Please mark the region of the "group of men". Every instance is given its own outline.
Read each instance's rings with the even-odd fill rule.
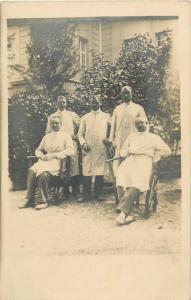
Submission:
[[[70,156],[70,174],[72,182],[72,186],[74,194],[78,194],[78,181],[80,173],[78,151],[78,143],[80,143],[82,154],[82,173],[83,186],[82,197],[77,200],[81,203],[91,199],[91,193],[92,179],[94,179],[94,198],[99,201],[102,196],[103,180],[105,175],[109,174],[108,155],[108,145],[112,146],[115,151],[115,158],[113,162],[113,170],[116,180],[119,201],[118,208],[120,213],[116,220],[118,225],[122,225],[129,221],[134,201],[141,191],[149,188],[148,183],[151,171],[152,161],[158,152],[158,156],[170,154],[170,149],[159,136],[149,133],[147,118],[145,113],[143,107],[132,102],[132,89],[128,86],[123,86],[121,93],[122,104],[118,105],[114,110],[112,119],[109,114],[102,111],[100,106],[100,102],[94,98],[91,101],[91,111],[80,118],[77,114],[66,109],[67,101],[64,96],[59,96],[57,104],[58,110],[48,118],[46,133],[35,153],[38,160],[29,170],[27,185],[27,190],[26,201],[23,208],[30,207],[34,207],[37,209],[42,209],[48,207],[48,189],[51,176],[58,175],[60,168],[60,160]],[[35,204],[35,190],[38,185],[39,197]]]

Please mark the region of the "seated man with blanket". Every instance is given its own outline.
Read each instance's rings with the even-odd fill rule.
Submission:
[[[52,117],[49,121],[50,122],[51,132],[45,135],[42,140],[38,148],[36,149],[35,154],[38,160],[29,170],[27,184],[27,188],[26,203],[21,208],[33,207],[34,205],[36,209],[42,209],[48,207],[48,187],[51,176],[55,176],[59,174],[60,166],[60,160],[70,156],[74,155],[74,148],[72,140],[69,134],[65,133],[61,130],[61,122],[60,118],[56,117]],[[35,206],[34,202],[36,186],[38,183],[39,195],[39,199]]]
[[[144,118],[137,118],[135,121],[135,126],[136,132],[128,136],[121,150],[120,157],[124,158],[118,169],[116,179],[116,184],[118,193],[119,201],[117,208],[120,212],[119,216],[116,219],[116,223],[119,225],[123,225],[133,221],[133,217],[130,215],[133,208],[134,201],[138,199],[140,192],[143,192],[149,190],[149,183],[151,175],[152,169],[152,164],[156,156],[159,160],[161,156],[170,156],[171,151],[168,145],[157,135],[149,132],[148,127],[148,121]]]

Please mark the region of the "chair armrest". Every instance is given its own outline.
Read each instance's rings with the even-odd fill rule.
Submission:
[[[70,157],[68,156],[65,158],[60,160],[60,164],[59,177],[61,178],[65,177],[69,177],[70,173]]]

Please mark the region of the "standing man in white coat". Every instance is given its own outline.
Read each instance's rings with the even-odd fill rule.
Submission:
[[[66,109],[67,104],[67,100],[64,96],[60,95],[57,99],[57,105],[58,109],[55,113],[50,116],[48,122],[47,126],[46,133],[50,132],[50,126],[49,121],[53,116],[55,117],[59,117],[61,120],[62,125],[61,129],[64,133],[68,133],[71,137],[73,141],[75,151],[75,155],[70,158],[70,173],[72,184],[72,191],[75,196],[77,195],[79,186],[78,178],[80,173],[79,172],[78,150],[77,142],[78,136],[77,138],[76,132],[78,131],[80,123],[80,117],[74,112],[70,111]],[[69,191],[68,187],[64,187],[65,189],[65,196],[67,196]]]
[[[132,102],[132,92],[131,87],[130,87],[126,85],[122,88],[121,95],[123,103],[117,106],[114,110],[112,118],[111,129],[109,140],[112,144],[115,150],[115,157],[118,157],[120,154],[120,150],[122,147],[126,139],[129,135],[135,131],[134,122],[134,121],[137,117],[141,117],[146,118],[146,116],[143,107],[139,105]],[[116,175],[118,167],[120,163],[120,160],[115,160],[113,163],[114,174]]]
[[[107,150],[104,141],[107,137],[108,130],[110,126],[110,115],[100,110],[100,104],[97,100],[93,99],[91,105],[91,112],[86,114],[82,117],[80,126],[78,134],[80,143],[84,154],[82,158],[83,187],[83,194],[82,201],[87,201],[91,196],[90,194],[91,192],[92,176],[95,176],[94,191],[94,195],[96,200],[100,200],[101,193],[103,186],[103,176],[107,174],[108,170],[108,166],[106,161],[107,157]]]

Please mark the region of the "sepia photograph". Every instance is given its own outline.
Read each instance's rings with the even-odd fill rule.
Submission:
[[[180,251],[181,207],[181,193],[180,92],[179,81],[177,17],[122,17],[124,18],[60,19],[26,19],[8,20],[8,44],[9,120],[9,172],[11,189],[9,198],[15,232],[12,242],[14,251],[18,250],[21,254],[38,252],[54,254],[82,254],[157,253],[170,252],[175,253]],[[32,232],[36,237],[40,234],[40,245],[38,239],[31,244],[31,234],[29,240],[28,229],[22,232],[18,229],[26,224],[26,219],[35,223]],[[131,239],[131,236],[139,234],[141,229],[145,239]],[[116,226],[124,226],[120,230]],[[42,229],[42,222],[46,224]]]
[[[174,268],[181,258],[183,246],[182,165],[183,148],[182,143],[182,101],[180,41],[180,18],[178,14],[139,14],[135,14],[75,16],[71,15],[40,17],[6,17],[6,68],[7,124],[8,175],[6,200],[7,224],[6,246],[4,256],[12,258],[18,267],[23,259],[41,257],[54,257],[67,259],[68,255],[82,260],[88,257],[117,257],[121,257],[141,256],[144,262],[144,256],[170,257]],[[45,292],[35,295],[15,289],[6,300],[85,300],[127,299],[119,294],[109,298],[100,295],[72,297],[61,295],[52,297]],[[128,299],[163,300],[180,299],[175,290],[170,294],[163,290],[160,295],[150,294],[139,296],[132,296]],[[21,283],[15,272],[15,276],[9,274],[8,287],[16,281],[19,287]]]

